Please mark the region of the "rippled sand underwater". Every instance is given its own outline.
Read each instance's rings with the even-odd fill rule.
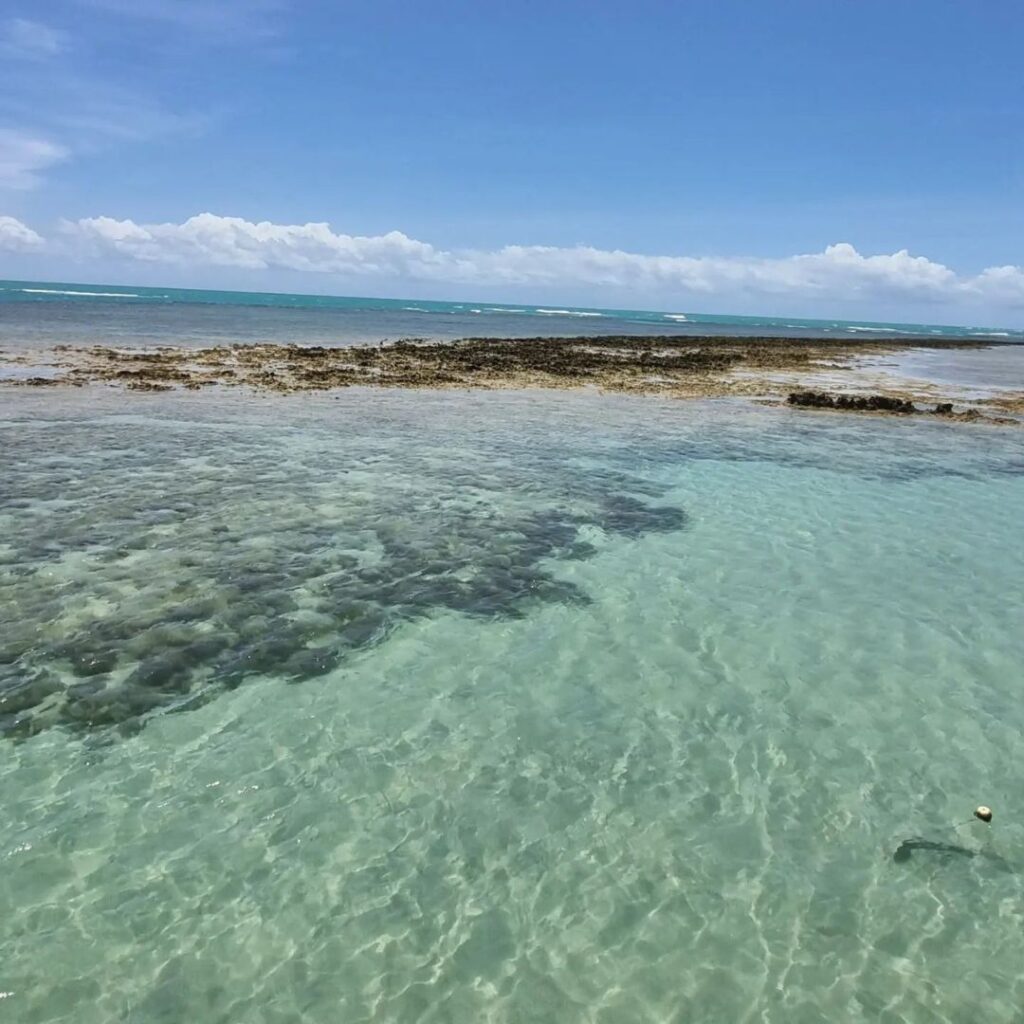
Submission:
[[[69,397],[9,391],[0,396],[0,808],[0,1018],[21,1022],[564,1021],[1017,1021],[1024,1002],[1024,830],[1020,800],[1024,443],[1017,430],[570,394],[361,393],[257,399],[88,392]],[[963,846],[973,857],[928,850],[892,859],[908,836]],[[996,822],[953,829],[980,802],[993,805]]]

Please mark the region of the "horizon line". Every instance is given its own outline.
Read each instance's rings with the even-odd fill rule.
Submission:
[[[525,303],[497,300],[483,300],[410,298],[398,296],[348,295],[323,292],[287,291],[197,287],[174,285],[146,285],[127,282],[65,281],[12,278],[0,278],[0,284],[31,285],[72,285],[89,288],[133,288],[214,294],[277,296],[287,297],[421,303],[431,303],[443,305],[512,307],[535,313],[550,308],[550,304]],[[667,317],[679,316],[704,318],[711,317],[737,321],[750,320],[769,321],[796,320],[817,324],[846,324],[885,327],[919,327],[961,329],[977,331],[1003,332],[1024,337],[1024,329],[992,325],[913,322],[909,321],[853,320],[836,317],[809,317],[796,314],[755,314],[711,313],[686,310],[673,311],[654,309],[616,307],[581,306],[565,303],[564,308],[569,311],[608,314],[634,313],[655,314]]]

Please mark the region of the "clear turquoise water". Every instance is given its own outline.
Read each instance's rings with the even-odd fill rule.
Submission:
[[[6,700],[0,749],[0,1019],[29,1022],[636,1021],[1017,1021],[1024,1001],[1024,813],[1020,791],[1024,459],[1020,431],[574,394],[361,393],[285,398],[81,391],[71,398],[9,388],[0,393],[0,699]],[[960,845],[975,857],[924,851],[894,862],[900,841],[915,836]],[[981,801],[995,807],[995,825],[952,829]]]
[[[263,341],[341,345],[407,337],[450,339],[469,336],[505,337],[622,334],[822,336],[851,337],[978,337],[1000,342],[1024,343],[1024,331],[983,326],[973,327],[703,314],[686,311],[649,311],[480,303],[241,292],[64,283],[0,281],[0,348],[49,347],[56,344],[111,343],[126,346],[162,344],[193,345]]]

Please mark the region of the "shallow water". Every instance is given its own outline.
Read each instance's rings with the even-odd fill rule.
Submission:
[[[888,376],[894,377],[897,386],[907,381],[938,385],[968,398],[977,399],[997,397],[1006,391],[1024,391],[1024,345],[999,345],[988,349],[972,350],[912,349],[879,357],[862,357],[858,362],[870,369],[880,369]]]
[[[578,394],[358,392],[288,398],[81,391],[72,396],[0,390],[0,699],[6,699],[0,765],[5,830],[0,848],[0,1018],[22,1022],[453,1021],[1016,1021],[1024,1001],[1024,828],[1016,769],[1024,755],[1021,605],[1024,443],[1018,430]],[[906,838],[960,845],[988,856],[892,858]],[[995,808],[995,824],[952,829],[980,802]]]

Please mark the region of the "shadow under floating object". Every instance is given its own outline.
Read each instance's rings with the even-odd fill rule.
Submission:
[[[903,840],[893,853],[893,861],[901,863],[909,861],[915,852],[925,852],[937,855],[939,860],[971,859],[982,858],[997,865],[1002,870],[1010,872],[1014,871],[1010,864],[997,854],[984,850],[974,850],[960,845],[927,839],[920,837],[913,837]],[[974,818],[986,824],[992,824],[993,812],[987,805],[979,805],[974,812]],[[972,822],[969,820],[954,827],[959,828]]]
[[[902,841],[893,853],[893,861],[903,863],[910,861],[915,853],[930,854],[933,858],[946,863],[964,860],[981,860],[1002,872],[1016,874],[1018,870],[1001,856],[988,850],[973,850],[959,845],[930,840],[919,837],[912,837]]]
[[[977,851],[958,845],[933,841],[918,837],[902,840],[893,855],[893,860],[897,862],[904,862],[909,861],[915,851],[927,851],[940,854],[943,859],[950,859],[959,857],[971,859],[977,856]]]

